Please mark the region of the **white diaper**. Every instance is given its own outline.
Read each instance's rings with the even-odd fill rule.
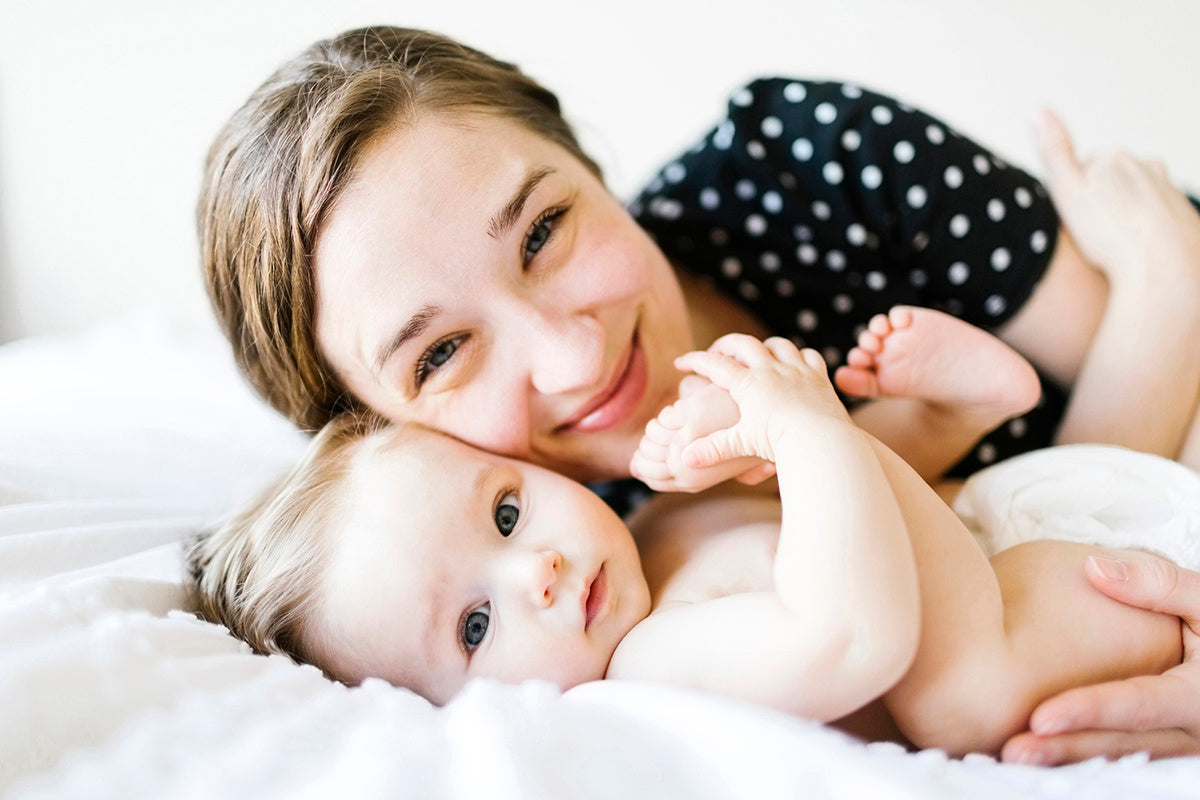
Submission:
[[[1050,538],[1115,547],[1134,547],[1158,553],[1190,569],[1200,569],[1200,474],[1171,460],[1114,446],[1100,445],[1067,445],[1031,452],[986,468],[969,479],[954,504],[954,511],[965,521],[989,556],[1025,541]]]

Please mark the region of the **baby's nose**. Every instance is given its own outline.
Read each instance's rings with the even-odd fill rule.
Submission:
[[[544,550],[533,553],[529,561],[528,589],[531,593],[531,597],[536,607],[547,608],[553,605],[557,592],[558,577],[562,566],[562,556],[554,550]]]

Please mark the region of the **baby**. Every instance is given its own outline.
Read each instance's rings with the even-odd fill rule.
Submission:
[[[699,495],[660,494],[625,524],[588,488],[545,469],[485,452],[416,425],[387,426],[348,416],[321,430],[301,463],[259,503],[192,544],[188,556],[203,616],[226,625],[260,652],[283,652],[351,685],[374,676],[445,703],[474,676],[516,682],[537,677],[565,688],[606,677],[667,682],[705,689],[825,721],[874,738],[898,734],[917,746],[996,753],[1010,736],[1025,729],[1036,703],[1071,686],[1160,672],[1181,661],[1180,620],[1118,604],[1092,590],[1084,579],[1084,560],[1107,552],[1099,547],[1046,539],[1019,545],[987,559],[967,528],[920,475],[852,422],[831,384],[820,356],[780,338],[761,341],[735,333],[677,362],[713,385],[684,397],[650,424],[634,465],[651,483],[669,486],[673,474],[734,458],[747,459],[747,475],[777,474],[778,496],[718,489]],[[873,320],[837,381],[868,393],[910,397],[987,430],[1037,402],[1037,377],[1021,357],[988,334],[936,311],[902,307]],[[714,402],[726,393],[737,406],[729,427],[703,437]]]

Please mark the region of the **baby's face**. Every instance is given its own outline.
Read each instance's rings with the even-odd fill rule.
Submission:
[[[538,677],[565,688],[603,677],[618,643],[649,611],[649,592],[634,542],[624,523],[588,488],[542,468],[493,455],[414,425],[368,440],[353,457],[341,517],[332,528],[329,559],[313,629],[318,650],[339,677],[352,681],[375,676],[414,689],[436,703],[446,702],[472,677],[485,676],[512,683]]]

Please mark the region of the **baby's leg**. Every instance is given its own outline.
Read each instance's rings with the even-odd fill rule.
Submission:
[[[989,430],[1034,406],[1041,391],[1035,370],[1018,353],[990,334],[954,317],[931,309],[897,306],[886,315],[875,316],[848,355],[848,365],[837,370],[835,384],[847,394],[865,397],[906,398],[912,402],[909,421],[885,431],[869,424],[870,407],[855,415],[856,420],[909,462],[927,482],[937,479],[950,463],[946,455],[960,456]]]
[[[902,692],[892,692],[886,699],[890,709],[902,719],[902,729],[921,747],[941,747],[955,754],[973,751],[996,753],[1010,737],[1028,728],[1030,714],[1038,703],[1069,688],[1142,675],[1157,675],[1179,663],[1182,655],[1179,619],[1123,605],[1097,593],[1084,579],[1083,561],[1090,555],[1112,554],[1102,548],[1055,540],[1040,540],[1019,545],[996,555],[991,562],[1002,596],[1004,625],[1001,639],[981,628],[968,640],[954,644],[960,655],[949,669],[940,657],[919,661],[904,679]]]
[[[1161,671],[1180,660],[1181,639],[1178,619],[1124,606],[1096,592],[1084,580],[1083,559],[1100,548],[1058,541],[1035,541],[1002,552],[989,563],[963,523],[897,455],[876,442],[876,452],[901,507],[915,554],[921,598],[921,633],[917,655],[908,673],[883,698],[901,731],[917,746],[942,748],[954,753],[977,751],[996,753],[1008,738],[1026,728],[1035,705],[1066,687]]]

